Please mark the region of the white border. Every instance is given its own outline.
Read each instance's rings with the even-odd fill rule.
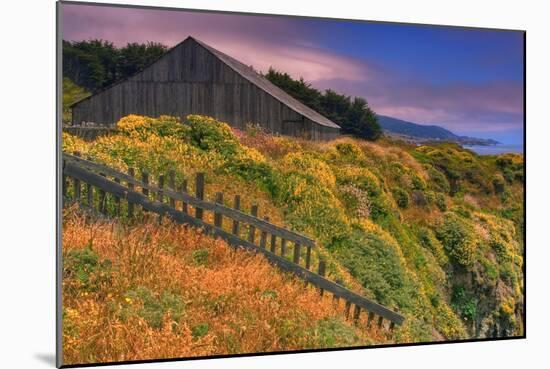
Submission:
[[[2,73],[2,142],[0,146],[2,162],[1,201],[2,230],[0,234],[0,274],[1,292],[0,317],[1,357],[2,367],[13,368],[21,367],[28,368],[53,367],[55,334],[55,111],[55,4],[52,0],[13,0],[3,5],[1,27],[3,50],[0,60]],[[458,344],[273,356],[149,364],[141,364],[139,368],[257,368],[304,367],[333,368],[345,365],[435,368],[471,368],[484,367],[517,368],[529,363],[542,367],[548,360],[542,353],[548,342],[548,265],[550,261],[547,232],[548,186],[548,117],[549,59],[547,13],[542,5],[531,5],[526,2],[464,0],[458,1],[414,0],[372,2],[345,0],[333,2],[279,0],[273,3],[248,0],[204,1],[170,0],[130,0],[133,4],[312,16],[522,29],[527,29],[527,116],[528,260],[528,323],[526,340]]]

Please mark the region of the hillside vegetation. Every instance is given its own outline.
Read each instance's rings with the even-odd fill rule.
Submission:
[[[69,152],[76,151],[121,170],[131,167],[144,169],[154,175],[176,170],[178,182],[199,171],[206,172],[208,198],[212,199],[216,191],[223,191],[228,205],[234,194],[243,194],[243,209],[249,209],[252,202],[259,203],[261,215],[269,215],[271,221],[315,238],[320,246],[317,252],[327,259],[329,277],[391,308],[398,308],[406,318],[405,324],[391,336],[391,342],[419,342],[477,337],[511,336],[523,333],[522,313],[523,309],[523,156],[510,154],[493,157],[482,157],[451,143],[432,146],[411,146],[383,139],[376,143],[344,137],[330,142],[315,142],[271,135],[254,126],[243,132],[233,130],[226,124],[211,118],[194,115],[181,122],[171,117],[152,118],[129,115],[118,122],[118,133],[88,143],[67,134],[63,134],[63,149]],[[266,346],[252,340],[248,346],[239,346],[239,350],[271,350],[269,340],[281,341],[277,333],[265,339],[258,337]],[[162,291],[140,282],[125,285],[136,296],[150,293],[136,290],[138,285],[146,286],[154,296],[161,296]],[[312,342],[303,338],[275,348],[305,347]],[[290,313],[304,314],[309,308],[291,310],[296,300],[288,298]],[[197,247],[208,249],[216,242],[202,238]],[[163,263],[177,263],[170,253],[162,255]],[[260,273],[248,278],[262,284],[266,277]],[[81,231],[90,233],[90,226],[77,219]],[[201,351],[197,354],[230,349],[219,345],[210,351]],[[101,258],[117,259],[104,250]],[[64,238],[65,253],[73,246]],[[85,249],[86,241],[78,240],[78,248]],[[265,308],[266,303],[258,301],[256,309]],[[179,283],[170,272],[171,285]],[[204,318],[204,323],[215,324],[215,320]],[[169,356],[188,356],[182,352]],[[371,340],[380,343],[379,338],[371,336]],[[318,322],[326,315],[316,315]],[[242,326],[253,330],[248,322]],[[220,287],[224,277],[220,271]]]
[[[223,241],[204,236],[201,232],[166,221],[160,225],[156,219],[148,219],[133,225],[99,219],[72,206],[64,211],[63,244],[63,344],[64,363],[69,364],[169,358],[363,345],[386,341],[386,333],[358,328],[343,318],[327,295],[323,299],[316,290],[304,286],[304,282],[280,273],[261,256],[241,251],[234,251]]]

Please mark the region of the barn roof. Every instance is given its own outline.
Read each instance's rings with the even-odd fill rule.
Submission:
[[[193,37],[189,36],[186,40],[191,39],[195,41],[213,54],[224,63],[244,78],[287,106],[298,113],[315,122],[321,125],[333,128],[341,128],[339,126],[316,111],[307,106],[291,96],[258,73],[252,68],[246,65],[226,54]]]

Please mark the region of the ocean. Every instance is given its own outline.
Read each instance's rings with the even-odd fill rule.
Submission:
[[[519,153],[524,154],[524,149],[523,144],[517,144],[513,145],[507,144],[500,144],[498,145],[489,146],[475,145],[463,145],[464,148],[471,150],[475,152],[480,155],[496,155],[506,153]]]

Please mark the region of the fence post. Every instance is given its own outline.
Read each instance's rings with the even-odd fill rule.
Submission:
[[[134,209],[134,204],[130,202],[128,202],[128,217],[131,218],[133,217]],[[136,176],[135,175],[135,169],[133,168],[129,168],[128,171],[128,175],[132,177]],[[133,191],[134,188],[134,184],[130,182],[128,182],[127,185],[129,189]]]
[[[311,246],[309,245],[307,246],[306,255],[306,263],[305,268],[309,270],[310,269],[311,261]]]
[[[221,213],[217,212],[215,212],[214,215],[214,225],[217,227],[222,228],[223,221],[223,217]],[[223,205],[223,193],[221,192],[217,192],[215,201],[218,205],[219,204]]]
[[[254,243],[255,237],[255,228],[253,225],[249,225],[249,230],[248,241],[252,243]],[[254,204],[251,208],[251,215],[255,217],[257,217],[258,209],[258,205]]]
[[[180,189],[180,192],[184,193],[188,193],[187,192],[188,181],[186,179],[182,181]],[[184,201],[182,201],[182,212],[187,213],[188,213],[188,206],[186,202]]]
[[[200,200],[204,200],[204,173],[201,172],[196,174],[195,186],[196,188],[196,198]],[[203,216],[203,209],[199,207],[195,207],[195,217],[202,220]]]
[[[319,262],[318,269],[318,274],[323,277],[325,276],[326,268],[326,264],[324,260],[320,260]],[[322,289],[320,289],[320,295],[323,296],[324,292],[324,290]]]
[[[394,330],[395,326],[395,322],[393,321],[390,322],[389,330],[392,331]],[[396,307],[395,310],[395,312],[399,313],[397,312],[399,312],[399,308]]]
[[[104,214],[106,213],[106,194],[104,190],[103,189],[99,189],[99,211]],[[104,177],[107,176],[103,173],[99,173],[99,175]]]
[[[275,253],[276,245],[276,235],[272,234],[271,236],[270,243],[270,251],[273,253]]]
[[[121,212],[121,201],[119,196],[115,196],[114,198],[115,204],[115,212],[116,216],[119,216]],[[117,177],[113,179],[115,180],[114,181],[119,184],[121,183],[121,180]]]
[[[174,170],[170,170],[168,176],[169,176],[168,183],[169,181],[168,185],[171,190],[176,191],[175,182],[175,172]],[[170,207],[175,208],[175,199],[174,199],[171,197],[169,197],[169,201]]]
[[[359,306],[355,305],[354,310],[354,317],[353,315],[354,324],[358,324],[359,319],[361,311],[361,308]]]
[[[149,175],[147,172],[143,171],[142,172],[142,182],[146,185],[150,184],[149,183]],[[148,198],[149,193],[149,189],[145,187],[142,187],[142,191],[143,195],[147,196]]]
[[[76,201],[80,201],[81,197],[81,183],[79,179],[74,178],[74,183],[73,181],[74,187],[74,200]],[[77,157],[81,157],[80,152],[77,151],[73,154]]]
[[[374,318],[374,314],[373,312],[369,312],[368,316],[367,327],[370,328],[373,320]]]
[[[378,322],[377,326],[378,324],[378,328],[381,328],[382,327],[384,318],[381,316],[379,316]]]
[[[91,184],[87,183],[86,182],[87,198],[87,206],[93,209],[94,208],[94,204],[93,187]],[[88,156],[85,160],[92,161],[91,157]]]
[[[142,171],[142,181],[145,186],[148,186],[149,184],[149,175],[146,171]],[[142,185],[142,192],[148,199],[149,195],[149,190],[147,187],[143,187]],[[142,211],[145,212],[147,211],[142,207]]]
[[[62,194],[63,198],[66,198],[67,196],[67,176],[64,174],[62,174]]]
[[[87,204],[92,210],[94,207],[94,201],[93,187],[91,184],[87,183],[86,182],[87,196]]]
[[[239,233],[239,221],[237,220],[233,220],[232,227],[232,232],[234,235],[238,235]],[[240,210],[240,195],[235,195],[234,200],[234,209],[239,210]]]
[[[157,193],[157,200],[162,203],[163,203],[164,199],[163,191],[164,185],[164,175],[160,174],[158,180],[158,186],[159,190]]]
[[[351,302],[346,300],[345,307],[345,318],[348,319],[349,319],[350,312],[351,308]]]
[[[300,261],[301,244],[297,242],[295,242],[294,245],[294,249],[293,262],[299,265]]]
[[[287,240],[283,238],[281,238],[281,256],[284,258],[286,255],[286,244]]]
[[[260,246],[261,248],[265,248],[266,246],[267,232],[264,230],[261,231],[260,242]],[[265,216],[264,219],[267,222],[269,222],[269,217],[267,216]]]

